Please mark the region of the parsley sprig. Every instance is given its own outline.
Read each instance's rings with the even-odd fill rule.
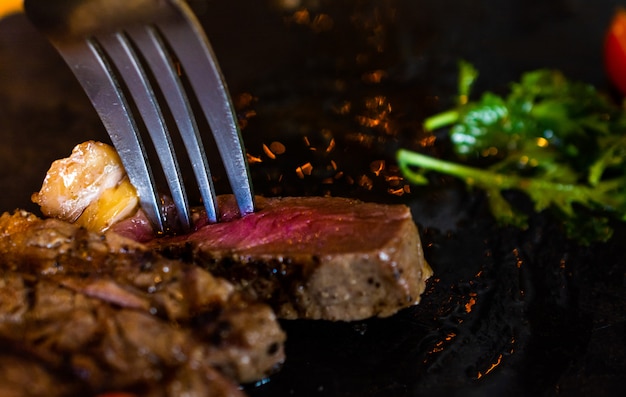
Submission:
[[[591,85],[568,80],[560,71],[543,69],[525,73],[519,81],[511,84],[509,93],[504,97],[487,91],[478,100],[470,100],[471,88],[479,73],[469,63],[461,62],[459,81],[458,107],[425,119],[425,129],[431,131],[447,127],[454,154],[453,159],[440,159],[403,149],[398,152],[398,162],[407,180],[417,184],[428,184],[425,172],[433,171],[454,176],[486,192],[493,215],[500,223],[527,226],[527,216],[506,200],[502,193],[507,190],[518,190],[528,195],[533,202],[535,211],[551,211],[561,220],[568,235],[587,245],[594,241],[607,241],[611,236],[610,218],[626,222],[626,112]],[[471,165],[478,159],[487,160],[489,165],[483,168]]]

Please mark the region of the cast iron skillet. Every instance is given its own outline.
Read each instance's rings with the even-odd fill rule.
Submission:
[[[394,154],[398,147],[417,149],[424,136],[420,124],[425,116],[448,107],[455,91],[456,63],[462,58],[474,63],[482,73],[476,89],[501,92],[524,71],[545,67],[562,69],[570,78],[586,81],[610,92],[601,66],[602,35],[618,2],[553,0],[465,1],[443,0],[191,1],[207,29],[245,124],[244,135],[248,152],[264,161],[251,165],[256,193],[266,195],[334,195],[410,205],[422,236],[427,257],[435,272],[419,305],[389,318],[350,323],[286,321],[288,361],[282,371],[262,384],[245,386],[250,396],[455,396],[616,395],[626,371],[626,259],[622,244],[626,230],[620,224],[611,242],[584,248],[566,239],[550,214],[532,214],[529,230],[496,227],[480,192],[467,192],[457,180],[437,177],[433,186],[393,196]],[[28,198],[38,188],[51,160],[66,156],[75,144],[88,139],[109,140],[93,111],[62,61],[21,15],[0,21],[0,211],[22,208],[37,211]],[[272,161],[263,154],[262,144],[283,143],[287,151]],[[445,135],[439,136],[429,151],[436,155],[446,152]],[[301,179],[294,170],[309,162],[314,168],[312,174]],[[531,208],[525,197],[513,194],[509,197],[524,208]],[[373,172],[383,160],[387,166],[378,176]]]

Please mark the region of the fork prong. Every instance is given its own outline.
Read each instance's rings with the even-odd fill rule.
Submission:
[[[167,125],[141,62],[146,60],[161,90],[179,130],[193,168],[210,221],[217,221],[216,197],[202,143],[181,82],[173,71],[173,62],[163,55],[172,49],[212,131],[241,215],[254,211],[254,200],[246,156],[234,109],[224,81],[207,38],[199,22],[184,0],[65,0],[50,6],[43,0],[24,0],[26,14],[49,39],[65,59],[92,102],[122,159],[131,181],[138,191],[141,205],[149,219],[163,232],[165,219],[144,146],[131,109],[126,100],[132,101],[139,112],[157,153],[182,225],[186,228],[190,225],[189,206]],[[130,37],[133,30],[140,30],[139,39]],[[143,58],[135,54],[135,47]]]
[[[131,182],[137,190],[141,206],[149,219],[153,222],[156,227],[163,231],[162,216],[162,211],[151,170],[145,154],[145,150],[134,119],[131,115],[128,103],[122,93],[112,68],[108,63],[97,45],[91,40],[77,41],[70,46],[59,47],[59,52],[73,71],[99,115],[115,147],[119,154]]]
[[[155,22],[174,51],[208,121],[215,139],[219,151],[231,186],[242,215],[254,212],[254,199],[247,161],[242,143],[241,135],[233,106],[222,74],[217,64],[210,44],[199,22],[185,2],[178,0],[170,0],[175,15],[160,21]]]
[[[170,111],[176,124],[189,158],[207,214],[209,222],[213,223],[217,221],[217,210],[216,195],[211,177],[209,165],[196,121],[182,83],[177,73],[174,62],[159,35],[152,26],[137,26],[126,31],[152,71],[153,76],[158,76],[157,81],[162,91]]]
[[[154,92],[146,74],[138,58],[125,35],[119,32],[117,33],[98,35],[97,39],[118,70],[141,116],[152,141],[163,170],[182,228],[187,231],[190,227],[190,219],[189,206],[183,181],[173,145],[162,113]],[[166,225],[170,227],[175,227],[175,225]]]

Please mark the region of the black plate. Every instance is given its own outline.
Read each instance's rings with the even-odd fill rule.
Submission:
[[[482,73],[476,89],[502,91],[524,71],[546,67],[562,69],[571,79],[587,81],[609,92],[602,69],[602,39],[617,2],[561,0],[457,1],[452,0],[340,1],[198,1],[191,1],[209,34],[246,126],[243,131],[248,152],[263,162],[251,164],[256,192],[265,195],[338,195],[411,206],[435,274],[420,305],[388,318],[352,323],[286,322],[288,360],[282,371],[263,384],[245,387],[251,396],[344,396],[501,395],[520,396],[551,395],[616,395],[626,371],[626,259],[623,248],[625,230],[621,224],[611,242],[583,248],[566,239],[550,215],[533,215],[528,231],[495,227],[480,192],[467,193],[459,182],[442,177],[432,188],[413,188],[402,196],[388,193],[397,189],[393,159],[397,147],[417,148],[424,137],[419,126],[425,116],[448,107],[456,88],[456,63],[462,58],[474,63]],[[109,140],[70,72],[50,47],[21,15],[0,21],[0,210],[36,209],[29,200],[53,159],[66,156],[75,144],[88,139]],[[273,160],[264,154],[263,144],[283,143],[287,151]],[[299,176],[296,168],[311,163],[312,175]],[[383,160],[386,166],[382,173],[373,172]],[[525,206],[525,197],[511,197]]]

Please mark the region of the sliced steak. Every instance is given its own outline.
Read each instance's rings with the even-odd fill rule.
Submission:
[[[149,245],[171,257],[183,257],[193,261],[214,274],[226,278],[247,294],[270,304],[281,318],[292,319],[299,318],[337,320],[356,320],[376,316],[389,316],[401,309],[418,303],[425,286],[425,280],[433,273],[424,258],[418,231],[408,207],[401,205],[387,205],[368,203],[350,199],[321,197],[257,198],[257,212],[239,219],[233,196],[220,196],[219,201],[223,222],[203,225],[200,217],[198,229],[190,235],[152,240]]]
[[[73,225],[54,219],[41,220],[28,212],[0,215],[0,341],[14,344],[31,353],[53,370],[71,374],[94,392],[110,390],[137,390],[142,395],[172,395],[242,396],[236,382],[251,382],[267,376],[277,369],[284,360],[284,335],[270,306],[247,299],[229,283],[194,265],[164,258],[142,245],[112,233],[104,236],[89,233]]]

